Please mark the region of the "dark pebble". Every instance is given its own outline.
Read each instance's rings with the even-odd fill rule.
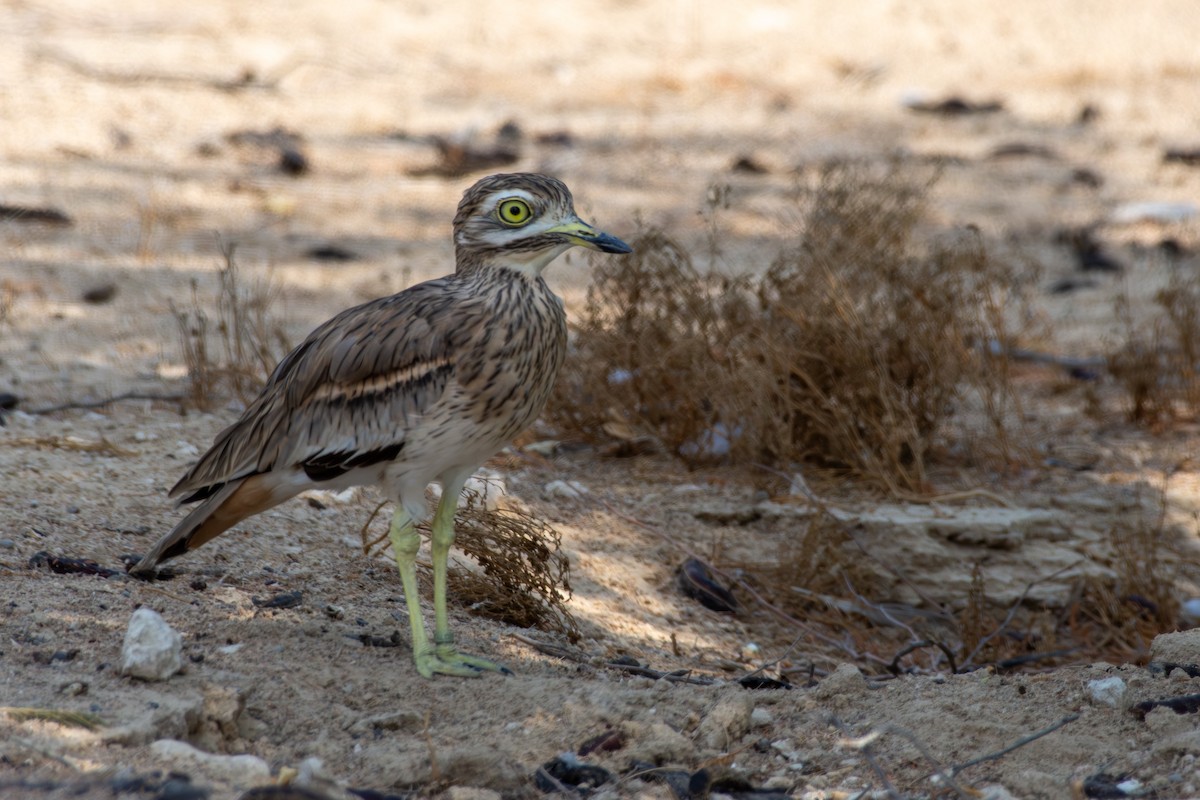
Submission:
[[[1055,282],[1048,289],[1049,294],[1066,294],[1081,289],[1093,288],[1098,285],[1094,280],[1083,278],[1074,278],[1068,277]]]
[[[1003,110],[1003,104],[998,101],[992,101],[974,102],[955,95],[941,100],[913,103],[908,106],[909,110],[919,113],[926,113],[947,116],[961,116],[965,115],[994,113]]]
[[[1007,158],[1030,157],[1052,160],[1058,158],[1058,154],[1051,148],[1047,146],[1033,143],[1021,142],[1011,142],[996,146],[989,154],[988,158],[998,160]]]
[[[1158,247],[1163,254],[1172,258],[1178,258],[1187,254],[1186,248],[1176,239],[1172,237],[1162,239],[1158,244]]]
[[[286,609],[295,607],[301,604],[303,600],[302,591],[296,590],[292,591],[279,593],[267,599],[263,599],[258,597],[252,597],[252,603],[259,608],[268,609]]]
[[[98,305],[107,303],[114,299],[118,290],[116,283],[107,283],[101,285],[89,288],[82,295],[82,299],[85,303]]]
[[[1072,169],[1069,176],[1070,182],[1090,188],[1099,188],[1103,185],[1104,181],[1103,177],[1097,172],[1089,168],[1081,167]]]
[[[776,690],[781,689],[788,690],[794,688],[793,684],[783,681],[763,676],[754,675],[750,675],[739,679],[738,683],[744,688],[751,690]]]
[[[328,795],[303,787],[292,785],[271,785],[251,788],[239,796],[238,800],[329,800]],[[363,790],[371,794],[364,794],[359,790],[349,789],[350,793],[356,795],[364,800],[383,800],[390,798],[409,800],[406,796],[386,795],[369,790]]]
[[[154,800],[208,800],[211,791],[205,787],[193,786],[188,776],[172,775],[161,786]]]
[[[304,252],[305,257],[316,261],[325,262],[347,262],[356,261],[360,259],[359,255],[345,248],[335,245],[326,244],[313,247]]]
[[[29,223],[37,223],[65,227],[73,224],[73,220],[66,214],[56,209],[50,208],[39,208],[16,205],[0,204],[0,222]]]
[[[758,175],[767,173],[769,170],[753,157],[748,155],[739,155],[732,163],[730,168],[733,172]]]
[[[611,752],[621,749],[626,743],[625,736],[619,729],[610,729],[588,739],[578,749],[579,756],[585,756],[595,752]]]
[[[310,171],[311,167],[308,157],[298,149],[291,147],[281,147],[278,165],[280,170],[287,175],[296,176],[304,175]]]
[[[534,139],[538,144],[545,145],[563,147],[570,147],[574,145],[574,138],[568,131],[554,131],[540,134]]]
[[[535,774],[535,783],[539,789],[548,793],[561,792],[563,787],[582,790],[585,794],[611,780],[613,775],[601,766],[581,763],[570,754],[552,759],[542,765]]]
[[[1076,124],[1083,125],[1088,125],[1098,120],[1101,115],[1099,107],[1090,103],[1086,103],[1080,110],[1076,118]]]
[[[1195,147],[1191,148],[1175,148],[1167,149],[1163,155],[1163,163],[1178,163],[1187,166],[1200,166],[1200,147]]]
[[[707,565],[695,558],[688,558],[680,567],[678,573],[678,582],[683,594],[696,600],[705,607],[718,612],[735,613],[738,609],[738,602],[729,590],[715,581]]]

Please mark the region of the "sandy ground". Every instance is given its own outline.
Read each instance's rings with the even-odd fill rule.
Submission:
[[[570,183],[582,214],[616,235],[631,235],[640,216],[704,253],[711,186],[729,186],[729,206],[715,213],[722,239],[717,269],[761,269],[795,230],[788,199],[797,171],[832,157],[946,163],[931,199],[931,229],[977,226],[991,247],[1040,270],[1039,287],[1081,277],[1088,285],[1065,294],[1037,290],[1030,323],[1039,349],[1065,356],[1094,357],[1120,332],[1112,301],[1126,294],[1140,320],[1173,270],[1197,269],[1198,220],[1124,219],[1134,202],[1200,203],[1200,168],[1162,159],[1167,148],[1200,146],[1200,8],[1190,1],[974,4],[949,2],[591,2],[254,4],[0,2],[0,203],[64,211],[72,225],[0,221],[0,390],[17,394],[25,411],[130,392],[180,392],[184,367],[170,305],[213,296],[223,243],[235,243],[244,274],[282,286],[275,311],[295,340],[338,309],[448,271],[448,222],[468,178],[419,174],[438,161],[431,134],[487,142],[510,120],[523,132],[516,168],[555,173]],[[537,796],[536,768],[608,730],[620,740],[583,760],[619,775],[602,796],[686,797],[689,772],[795,797],[1097,797],[1123,779],[1143,797],[1200,797],[1194,715],[1130,712],[1135,702],[1200,692],[1199,679],[1147,671],[1144,649],[1126,665],[1059,659],[1057,668],[948,674],[925,653],[905,678],[870,681],[749,598],[739,616],[715,614],[678,592],[674,570],[689,551],[752,569],[771,564],[810,512],[796,497],[765,499],[745,477],[723,470],[688,472],[669,458],[611,460],[577,448],[547,459],[519,453],[499,461],[510,500],[558,528],[571,561],[579,643],[452,612],[463,648],[504,661],[514,675],[422,681],[411,667],[400,585],[388,560],[361,554],[358,533],[376,502],[371,494],[279,507],[181,561],[182,577],[155,585],[30,567],[39,550],[119,567],[121,554],[142,551],[177,518],[164,491],[237,410],[181,414],[177,403],[134,401],[49,414],[13,413],[0,433],[0,705],[91,712],[105,722],[98,731],[0,716],[0,795],[18,797],[191,796],[172,770],[225,799],[319,758],[324,771],[306,785],[332,799],[344,787],[418,796]],[[1180,598],[1198,596],[1194,551],[1200,495],[1195,426],[1154,435],[1126,425],[1113,387],[1084,388],[1042,370],[1023,377],[1030,425],[1045,444],[1088,451],[1090,472],[1034,463],[1008,474],[946,469],[934,492],[991,491],[937,506],[895,504],[853,486],[814,479],[824,498],[859,527],[871,554],[911,579],[878,567],[871,602],[961,604],[979,562],[991,607],[1062,612],[1076,579],[1113,570],[1112,532],[1165,505],[1170,542],[1185,560]],[[185,671],[164,683],[142,683],[119,675],[122,635],[136,607],[151,606],[184,636]],[[1091,224],[1124,273],[1082,273],[1057,232]],[[731,681],[778,660],[813,667],[816,687],[750,691]],[[281,128],[296,134],[312,168],[300,177],[281,173],[276,150],[229,137]],[[575,311],[589,279],[586,259],[557,262],[548,278]],[[905,103],[951,98],[1004,104],[995,114],[915,114]],[[712,686],[652,679],[603,665],[619,657],[717,680]],[[946,780],[935,772],[1002,749],[1066,719],[1061,729]],[[214,755],[252,754],[263,762],[197,760],[160,743],[175,738]],[[331,265],[305,255],[314,245],[338,245],[358,258]],[[590,489],[581,499],[552,498],[544,487],[561,477]],[[299,590],[300,606],[267,611],[253,600]],[[516,636],[567,646],[584,660],[552,658]],[[1090,683],[1116,676],[1126,692],[1108,703]],[[399,632],[398,647],[364,647],[359,637]],[[730,169],[743,155],[766,169],[759,175]],[[85,291],[113,288],[104,303],[83,302]]]

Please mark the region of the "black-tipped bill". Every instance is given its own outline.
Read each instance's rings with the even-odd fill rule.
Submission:
[[[631,253],[632,249],[629,245],[614,236],[597,230],[583,221],[577,219],[549,229],[548,233],[557,233],[575,244],[608,253],[619,254]]]

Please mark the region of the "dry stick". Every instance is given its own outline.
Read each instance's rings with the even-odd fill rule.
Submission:
[[[1027,583],[1018,599],[1013,603],[1001,624],[985,637],[984,636],[959,667],[959,670],[964,671],[970,666],[975,658],[988,643],[1006,629],[1027,597],[1032,588],[1038,584],[1052,579],[1066,571],[1075,567],[1082,563],[1082,558],[1048,575],[1036,579]]]
[[[1013,503],[995,492],[980,488],[966,490],[928,497],[905,492],[896,493],[899,498],[913,503],[933,505],[941,503],[947,503],[977,497],[987,498],[1007,508],[1016,508]]]
[[[952,652],[946,645],[939,641],[935,640],[924,640],[911,643],[896,654],[889,666],[889,670],[894,674],[899,675],[901,671],[899,664],[900,659],[912,652],[916,650],[931,647],[936,647],[945,655],[948,660],[951,671],[951,674],[957,674],[957,670],[954,657]]]
[[[131,391],[105,399],[94,401],[70,401],[62,404],[31,409],[25,413],[37,415],[43,415],[68,410],[100,408],[118,402],[132,400],[166,401],[175,402],[185,400],[187,395],[178,393],[162,394]]]
[[[847,726],[835,715],[830,714],[829,721],[836,726],[846,739],[845,743],[854,747],[860,751],[870,767],[882,783],[888,796],[894,800],[903,800],[902,796],[894,786],[874,755],[871,745],[878,735],[870,735],[857,740],[850,740],[851,733]]]
[[[1080,714],[1076,713],[1064,717],[1057,722],[1043,729],[1019,739],[1011,745],[1001,750],[981,756],[963,763],[950,767],[949,774],[955,775],[971,767],[987,761],[997,760],[1002,757],[1051,733],[1080,718]]]
[[[122,72],[93,66],[60,49],[48,47],[40,47],[35,50],[36,56],[59,64],[85,77],[105,82],[121,84],[136,84],[155,83],[197,85],[227,91],[253,89],[275,91],[283,78],[302,65],[302,61],[293,59],[277,69],[272,77],[260,80],[251,73],[241,75],[232,79],[223,79],[174,73],[150,72]]]
[[[935,769],[934,776],[942,780],[961,797],[973,800],[977,795],[970,792],[960,786],[955,780],[951,770],[947,770],[938,759],[934,757],[924,743],[912,732],[902,727],[894,725],[887,725],[879,732],[885,732],[897,735],[909,741]]]

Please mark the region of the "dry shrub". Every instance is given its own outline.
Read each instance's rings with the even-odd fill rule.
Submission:
[[[1192,415],[1200,404],[1200,275],[1178,271],[1172,274],[1167,286],[1155,295],[1155,304],[1163,313],[1156,314],[1151,322],[1141,325],[1135,324],[1127,296],[1118,298],[1115,310],[1125,329],[1124,339],[1108,355],[1109,370],[1123,389],[1128,399],[1127,413],[1131,422],[1159,427],[1174,420]]]
[[[448,580],[449,593],[468,606],[474,613],[520,627],[537,627],[558,631],[575,642],[579,637],[577,625],[566,605],[571,596],[569,560],[561,551],[559,533],[544,522],[524,512],[512,509],[489,510],[476,496],[468,494],[467,502],[460,507],[456,516],[456,546],[478,564],[478,569],[456,566],[451,568]]]
[[[1145,512],[1120,520],[1109,532],[1112,553],[1106,564],[1116,573],[1112,580],[1093,579],[1082,584],[1079,600],[1071,610],[1070,621],[1074,639],[1092,652],[1103,651],[1110,660],[1121,658],[1134,662],[1145,656],[1151,641],[1158,634],[1177,630],[1180,610],[1180,582],[1187,558],[1175,551],[1173,543],[1179,536],[1167,523],[1165,496],[1156,515],[1150,516]]]
[[[512,508],[489,509],[478,493],[467,491],[457,510],[455,519],[456,547],[476,563],[472,564],[451,563],[448,576],[448,595],[476,614],[520,627],[536,627],[559,632],[574,642],[580,637],[577,624],[566,605],[571,596],[569,559],[561,551],[561,536],[555,529],[529,514]],[[386,504],[386,500],[376,507],[364,525],[362,531],[364,553],[369,554],[389,546],[387,531],[372,538],[367,532],[372,522]],[[422,579],[428,589],[432,583],[429,565],[423,565]],[[417,526],[429,534],[429,520]]]
[[[291,348],[282,323],[273,317],[272,308],[279,294],[278,288],[267,282],[256,282],[249,286],[244,285],[234,255],[234,246],[223,247],[224,265],[219,272],[219,288],[215,299],[216,319],[212,320],[199,296],[197,281],[193,280],[191,309],[180,309],[172,303],[171,310],[177,324],[189,382],[189,402],[198,409],[210,409],[232,396],[245,403],[254,398],[277,363]]]
[[[743,275],[700,274],[685,249],[658,230],[645,230],[633,239],[633,255],[597,262],[573,356],[550,410],[552,420],[589,438],[612,426],[655,437],[691,466],[723,460],[771,464],[813,460],[850,471],[894,492],[925,490],[929,455],[951,416],[966,402],[976,402],[990,426],[988,441],[1005,449],[1011,397],[1005,361],[987,355],[1006,344],[1005,305],[1017,280],[1012,272],[988,257],[976,235],[921,248],[914,240],[931,177],[915,177],[894,166],[883,173],[839,163],[825,169],[816,183],[797,198],[805,222],[793,244],[758,276],[749,264]]]

